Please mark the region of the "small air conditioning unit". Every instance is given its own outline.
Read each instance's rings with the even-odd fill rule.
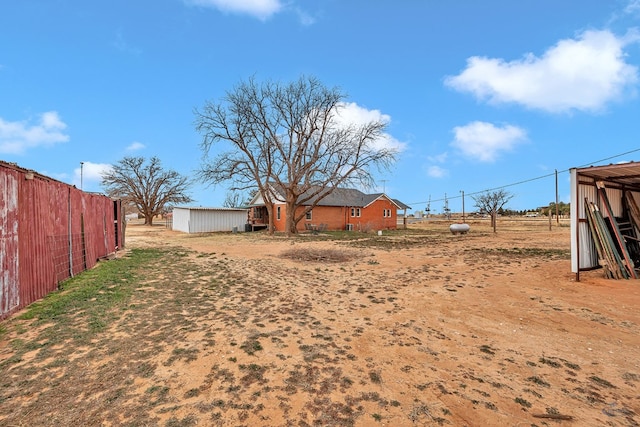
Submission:
[[[346,230],[349,231],[353,231],[353,224],[347,224],[346,226]]]

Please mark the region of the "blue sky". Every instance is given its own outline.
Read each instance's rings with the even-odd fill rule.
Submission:
[[[570,190],[567,168],[640,159],[640,104],[638,100],[640,53],[640,0],[498,0],[400,0],[169,0],[139,1],[19,0],[0,4],[0,158],[80,187],[80,162],[84,191],[100,191],[100,172],[125,156],[159,156],[164,166],[190,176],[201,163],[200,136],[194,129],[194,108],[201,108],[207,100],[217,102],[238,83],[249,78],[290,82],[304,75],[316,77],[328,87],[339,87],[345,94],[350,117],[378,118],[388,122],[386,141],[402,149],[391,172],[378,175],[378,189],[422,211],[430,198],[432,212],[441,212],[446,196],[451,210],[460,211],[464,190],[466,211],[473,210],[472,194],[504,186],[515,196],[506,207],[523,211],[555,201],[555,170],[558,174],[559,199],[568,203]],[[222,206],[227,190],[224,186],[210,187],[197,183],[191,193],[199,206]]]

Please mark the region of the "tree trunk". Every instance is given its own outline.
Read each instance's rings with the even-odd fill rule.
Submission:
[[[286,219],[285,228],[288,238],[292,235],[297,233],[297,229],[296,224],[294,220],[295,213],[295,209],[294,202],[290,200],[287,200],[286,205]]]
[[[273,235],[274,231],[274,223],[273,208],[273,204],[270,202],[265,200],[265,206],[267,210],[268,222],[267,231],[269,235]]]

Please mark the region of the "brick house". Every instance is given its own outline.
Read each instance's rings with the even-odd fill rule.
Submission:
[[[410,207],[399,201],[391,198],[384,193],[366,194],[356,189],[336,188],[333,192],[318,202],[297,225],[298,231],[311,230],[345,230],[364,231],[397,229],[398,210],[406,211]],[[264,200],[258,193],[250,203],[249,223],[256,228],[269,225],[268,215]],[[286,207],[283,190],[278,191],[274,185],[272,189],[274,196],[273,210],[275,231],[285,231],[286,215]],[[307,206],[299,206],[297,214],[303,213]]]

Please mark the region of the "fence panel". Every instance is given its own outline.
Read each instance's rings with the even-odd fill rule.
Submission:
[[[2,269],[0,276],[0,319],[56,290],[60,282],[95,265],[99,259],[107,256],[124,246],[124,227],[120,220],[121,203],[99,194],[85,193],[74,187],[9,163],[0,161],[0,265]]]

